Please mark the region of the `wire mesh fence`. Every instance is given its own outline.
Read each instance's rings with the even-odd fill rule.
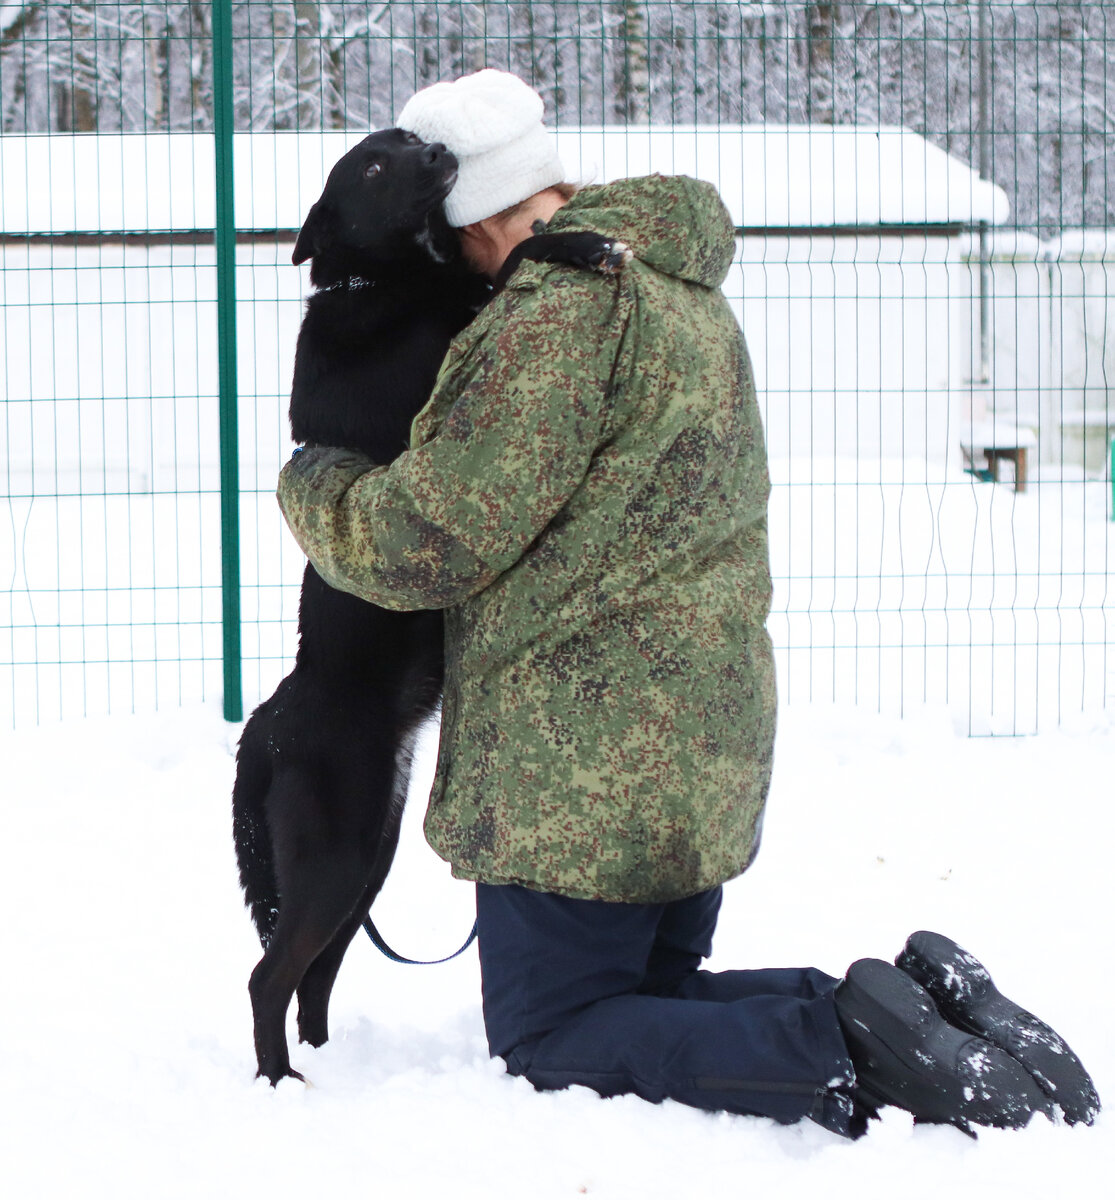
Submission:
[[[229,50],[214,53],[213,4],[0,4],[2,449],[9,519],[0,527],[0,565],[10,582],[0,601],[1,721],[13,723],[172,704],[221,694],[228,610],[222,606],[221,409],[216,176],[234,176],[238,565],[245,700],[267,695],[293,659],[300,560],[273,503],[274,476],[288,452],[286,397],[307,275],[289,264],[294,235],[333,161],[369,129],[388,125],[416,87],[488,65],[515,70],[542,93],[571,178],[590,182],[652,170],[694,173],[717,183],[739,227],[738,257],[726,286],[755,360],[772,466],[771,545],[776,587],[772,619],[783,697],[867,704],[889,712],[946,703],[971,732],[1023,733],[1115,704],[1111,496],[1115,170],[1112,142],[1112,3],[985,3],[232,4]],[[231,166],[215,153],[215,79],[225,67],[235,134]]]

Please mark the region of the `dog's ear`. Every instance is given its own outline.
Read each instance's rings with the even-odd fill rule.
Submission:
[[[321,199],[313,204],[299,233],[292,256],[293,265],[299,265],[308,259],[313,258],[331,245],[333,240],[333,213]]]

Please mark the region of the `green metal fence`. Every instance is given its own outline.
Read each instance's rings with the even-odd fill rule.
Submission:
[[[369,3],[0,4],[0,380],[7,521],[1,523],[0,720],[13,723],[223,698],[228,716],[270,692],[292,659],[300,561],[272,501],[275,472],[288,451],[285,400],[306,275],[288,264],[294,234],[333,160],[370,128],[387,125],[416,87],[487,65],[515,70],[541,91],[571,175],[588,181],[653,169],[696,172],[718,183],[740,227],[739,254],[726,288],[756,359],[775,485],[771,516],[776,595],[772,622],[784,698],[867,704],[888,711],[945,703],[972,732],[1018,733],[1115,707],[1111,497],[1115,171],[1112,134],[1115,3]]]

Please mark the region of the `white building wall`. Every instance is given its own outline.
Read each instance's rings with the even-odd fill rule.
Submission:
[[[960,240],[960,256],[967,273],[969,300],[963,305],[960,374],[969,386],[968,403],[960,405],[962,413],[969,414],[974,425],[992,423],[998,428],[1015,426],[1038,434],[1040,459],[1051,462],[1056,440],[1059,417],[1051,407],[1050,282],[1042,244],[1031,235],[990,231],[987,238],[989,298],[986,365],[982,361],[980,314],[981,278],[978,241],[974,236]]]
[[[896,234],[892,236],[831,236],[743,238],[741,261],[724,287],[742,323],[754,363],[771,457],[905,458],[930,464],[934,472],[944,465],[956,440],[953,407],[962,379],[956,345],[957,305],[966,298],[967,279],[958,262],[955,238]]]
[[[0,246],[0,392],[5,420],[0,425],[0,463],[7,464],[9,492],[47,494],[94,493],[117,489],[168,491],[216,488],[219,462],[215,252],[212,246],[108,246]],[[243,486],[249,490],[275,470],[289,451],[285,422],[294,349],[309,274],[290,265],[290,243],[240,246],[237,272],[239,417]]]
[[[1068,232],[1048,247],[1052,300],[1053,399],[1060,411],[1060,442],[1057,448],[1066,462],[1081,463],[1089,474],[1100,474],[1110,462],[1110,445],[1115,429],[1115,234],[1100,229]]]
[[[976,239],[961,245],[961,260],[970,275],[971,303],[963,315],[962,378],[973,379],[971,409],[973,421],[990,420],[1036,432],[1040,460],[1060,471],[1084,470],[1088,475],[1102,474],[1107,468],[1111,435],[1115,430],[1111,398],[1115,388],[1115,237],[1103,231],[1075,231],[1045,244],[1031,236],[993,231],[989,236],[990,314],[988,380],[980,385],[979,302],[980,271]]]
[[[1080,235],[1049,247],[1022,237],[995,237],[991,260],[990,380],[979,384],[979,263],[957,239],[919,235],[747,237],[724,289],[745,332],[755,369],[772,458],[892,458],[925,463],[930,473],[959,464],[959,444],[970,422],[990,419],[1037,431],[1042,462],[1103,472],[1112,430],[1110,390],[1115,377],[1115,255],[1103,235]],[[216,487],[218,466],[215,271],[212,246],[0,247],[0,329],[1,461],[7,464],[9,488],[21,493],[93,492],[122,485],[158,491]],[[287,451],[286,408],[294,346],[309,278],[290,264],[288,243],[241,245],[237,275],[241,462],[245,490],[267,489]]]

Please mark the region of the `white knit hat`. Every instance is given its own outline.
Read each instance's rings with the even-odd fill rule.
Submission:
[[[418,91],[406,104],[397,118],[397,126],[413,133],[425,141],[443,143],[459,161],[459,176],[444,205],[451,226],[459,227],[485,219],[565,179],[565,171],[551,136],[542,124],[543,104],[541,96],[514,74],[492,69],[485,69],[450,82],[440,82]]]

